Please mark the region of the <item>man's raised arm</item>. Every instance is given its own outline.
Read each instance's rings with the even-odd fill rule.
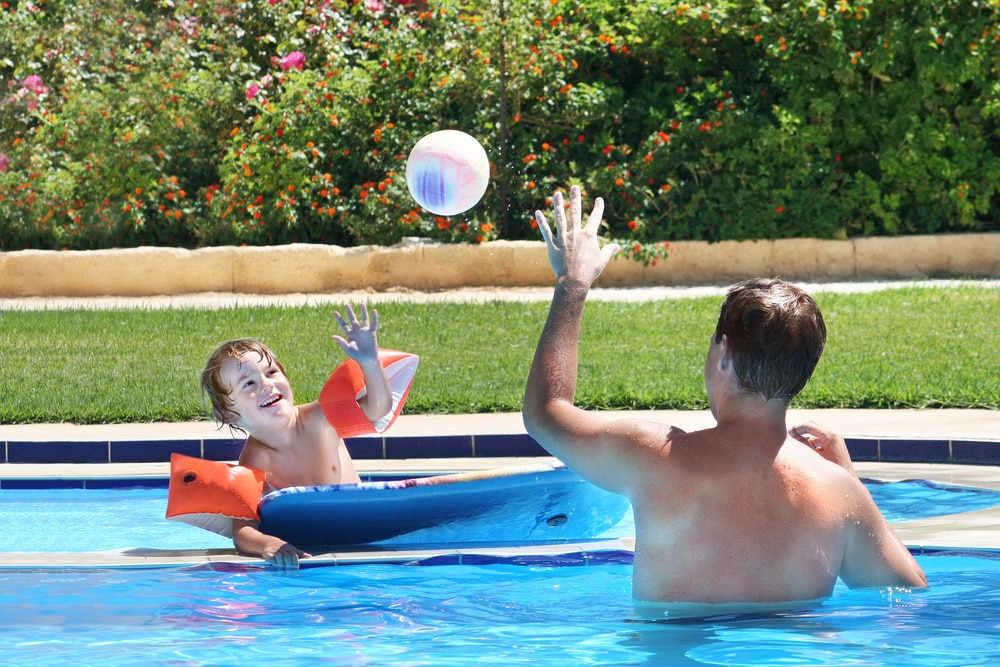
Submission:
[[[536,220],[546,242],[550,263],[557,278],[551,306],[534,358],[527,383],[522,414],[527,431],[546,449],[585,476],[589,470],[600,471],[600,466],[592,451],[599,443],[607,421],[574,406],[578,364],[578,341],[584,306],[591,286],[619,248],[614,244],[600,247],[598,232],[603,213],[603,199],[597,198],[586,225],[582,225],[582,202],[579,186],[570,188],[569,221],[560,192],[553,196],[555,230],[550,229],[543,212],[536,212]]]

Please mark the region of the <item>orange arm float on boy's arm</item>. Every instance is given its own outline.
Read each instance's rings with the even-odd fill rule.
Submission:
[[[173,452],[171,456],[171,467],[166,518],[184,522],[232,538],[232,519],[259,520],[257,507],[263,492],[265,473],[257,469],[187,456]]]
[[[328,380],[321,393],[319,402],[326,418],[342,438],[374,433],[380,433],[388,429],[399,415],[407,399],[419,361],[418,355],[392,350],[380,349],[379,359],[388,377],[392,394],[392,411],[373,424],[363,412],[358,402],[366,393],[364,374],[357,362],[349,359],[340,364]]]

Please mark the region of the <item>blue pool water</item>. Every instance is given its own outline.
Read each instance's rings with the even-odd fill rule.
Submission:
[[[916,557],[930,579],[930,589],[921,591],[849,590],[839,585],[830,599],[802,611],[646,622],[634,610],[630,597],[631,571],[627,554],[610,554],[607,560],[586,565],[568,558],[559,563],[528,558],[477,565],[360,565],[281,571],[260,567],[34,570],[0,569],[0,663],[16,665],[171,665],[322,664],[359,666],[582,665],[836,665],[935,666],[997,664],[1000,651],[1000,558],[987,554],[926,554]]]
[[[929,590],[850,590],[839,583],[830,599],[799,611],[678,619],[662,614],[654,621],[633,606],[631,595],[631,553],[601,552],[590,556],[478,558],[456,566],[449,556],[413,564],[308,565],[294,572],[253,565],[126,568],[0,568],[0,664],[194,665],[299,664],[434,666],[461,665],[930,665],[935,666],[997,664],[1000,654],[1000,555],[988,553],[930,553],[916,555],[930,582]],[[164,519],[165,489],[0,491],[0,519],[5,527],[3,552],[91,551],[140,547],[159,549],[231,547],[226,538]],[[914,481],[867,485],[885,514],[896,521],[1000,505],[1000,493]],[[610,532],[628,536],[634,531],[629,517]]]
[[[166,488],[131,488],[107,490],[72,489],[0,490],[0,525],[5,527],[0,552],[77,552],[114,550],[130,548],[181,549],[232,548],[230,539],[178,522],[165,520]],[[936,484],[919,480],[885,483],[868,480],[866,484],[876,502],[891,522],[975,510],[1000,505],[1000,492],[982,489]],[[635,535],[630,512],[619,524],[605,533],[603,537],[627,537]]]

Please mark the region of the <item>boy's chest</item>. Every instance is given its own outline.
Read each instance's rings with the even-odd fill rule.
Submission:
[[[291,486],[305,486],[350,483],[357,480],[347,479],[352,475],[345,468],[349,467],[349,461],[344,461],[337,445],[331,444],[316,443],[286,451],[278,451],[272,450],[267,453],[266,462],[261,467],[267,474],[267,482],[273,487],[279,489]]]

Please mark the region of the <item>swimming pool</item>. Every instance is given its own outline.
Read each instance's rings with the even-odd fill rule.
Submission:
[[[230,539],[181,523],[164,519],[167,496],[166,488],[137,486],[132,488],[90,489],[43,488],[35,489],[0,489],[0,524],[7,527],[0,552],[25,552],[38,553],[106,551],[133,548],[158,549],[227,549],[233,547]],[[895,522],[977,510],[1000,505],[1000,491],[913,480],[886,482],[868,479],[866,485],[888,521]],[[619,523],[597,537],[617,538],[634,536],[634,525],[630,511]]]
[[[987,553],[936,553],[916,556],[932,584],[928,591],[849,590],[839,584],[830,598],[813,608],[773,614],[750,614],[652,622],[639,615],[632,605],[630,554],[611,552],[596,558],[544,558],[490,559],[460,566],[439,560],[421,565],[370,564],[283,571],[244,565],[175,568],[42,570],[0,569],[0,655],[12,665],[102,664],[304,664],[315,661],[336,665],[750,665],[994,665],[1000,658],[1000,560]]]
[[[357,564],[331,566],[325,561],[306,561],[299,571],[282,571],[229,558],[200,566],[70,567],[48,565],[46,550],[145,547],[152,549],[232,547],[226,538],[163,519],[166,492],[164,488],[141,489],[0,491],[0,518],[7,527],[26,525],[5,535],[3,551],[27,566],[0,568],[0,660],[19,665],[104,664],[243,664],[250,660],[294,665],[314,661],[344,665],[419,665],[688,664],[763,665],[785,664],[972,665],[1000,662],[1000,595],[996,592],[1000,561],[993,551],[916,551],[932,587],[926,591],[850,590],[839,584],[830,598],[808,609],[778,613],[651,619],[631,601],[631,553],[598,545],[590,552],[416,556],[389,563],[361,554]],[[868,481],[870,491],[890,518],[900,520],[996,505],[997,491],[915,481],[889,484]],[[59,562],[88,563],[88,554],[76,553]],[[615,530],[630,535],[631,524],[624,520]],[[9,554],[15,540],[28,555]],[[35,507],[25,501],[36,493]]]

